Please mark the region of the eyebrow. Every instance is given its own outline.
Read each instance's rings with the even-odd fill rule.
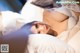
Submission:
[[[38,26],[39,25],[35,24],[35,27],[38,28]]]

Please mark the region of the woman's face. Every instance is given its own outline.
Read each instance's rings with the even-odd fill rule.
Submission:
[[[48,25],[38,22],[34,23],[35,24],[31,27],[31,31],[36,34],[46,34],[49,30],[50,27]]]

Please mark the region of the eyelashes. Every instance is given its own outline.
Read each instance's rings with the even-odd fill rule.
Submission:
[[[36,29],[40,28],[39,27],[38,24],[35,24]],[[37,33],[40,34],[42,32],[38,31]]]
[[[35,23],[35,27],[38,28],[39,28],[37,23],[36,25]]]
[[[40,34],[40,31],[38,31],[38,34]]]

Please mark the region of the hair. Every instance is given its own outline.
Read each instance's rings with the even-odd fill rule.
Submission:
[[[80,7],[80,0],[75,0],[79,2],[78,4]]]
[[[28,1],[26,0],[19,0],[22,4],[23,5]]]
[[[31,3],[33,4],[40,7],[45,8],[49,8],[58,7],[57,3],[56,5],[56,0],[36,0],[33,2]]]

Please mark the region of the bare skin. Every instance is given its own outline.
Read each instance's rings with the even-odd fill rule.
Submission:
[[[50,28],[58,34],[54,34],[57,35],[58,35],[64,31],[67,30],[68,18],[69,17],[65,15],[57,12],[50,12],[46,10],[45,12],[44,10],[44,16],[43,14],[44,18],[43,19],[45,23],[46,23],[52,27]],[[59,20],[59,18],[60,18],[60,19]]]
[[[49,34],[55,36],[57,36],[64,31],[68,30],[67,29],[68,20],[68,16],[65,15],[58,12],[54,12],[44,11],[44,16],[43,14],[44,18],[43,19],[44,23],[42,22],[35,22],[33,26],[31,27],[31,31],[36,34],[38,33],[41,34]],[[58,16],[57,17],[57,15],[58,15]],[[59,20],[59,18],[60,18],[60,19]],[[45,25],[45,23],[46,23],[46,24]]]
[[[31,26],[31,31],[36,34],[47,34],[50,28],[50,26],[44,23],[40,22],[34,22],[32,28]]]

